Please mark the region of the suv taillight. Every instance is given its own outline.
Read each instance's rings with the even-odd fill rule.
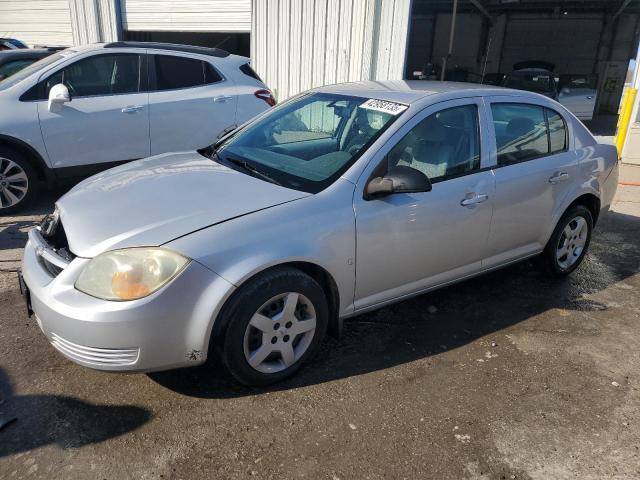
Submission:
[[[270,106],[275,106],[277,102],[270,90],[264,89],[260,89],[262,90],[257,90],[254,94],[256,97],[264,101]]]

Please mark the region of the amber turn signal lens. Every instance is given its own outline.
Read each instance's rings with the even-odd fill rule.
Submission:
[[[146,296],[150,293],[150,289],[144,285],[135,281],[137,280],[131,277],[139,277],[139,275],[134,275],[130,272],[116,272],[113,277],[111,286],[113,293],[123,300],[130,300],[140,298]]]

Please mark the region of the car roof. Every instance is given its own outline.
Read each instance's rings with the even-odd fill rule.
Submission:
[[[222,58],[227,57],[231,54],[223,49],[188,45],[167,43],[153,42],[120,41],[119,41],[103,44],[101,44],[103,48],[139,48],[165,50],[200,54]]]
[[[489,85],[459,82],[420,80],[394,80],[392,81],[363,81],[337,84],[315,88],[312,91],[379,99],[407,104],[412,104],[426,97],[439,94],[447,94],[454,98],[458,93],[467,96],[511,95],[516,94],[534,98],[539,96],[527,92]]]

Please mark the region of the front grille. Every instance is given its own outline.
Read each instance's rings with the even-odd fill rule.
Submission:
[[[64,355],[73,360],[79,362],[96,366],[124,366],[136,364],[139,354],[139,348],[119,349],[111,349],[90,347],[79,345],[62,338],[55,333],[51,333],[51,344]]]

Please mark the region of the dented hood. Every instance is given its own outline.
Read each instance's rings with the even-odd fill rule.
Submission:
[[[57,202],[58,207],[71,252],[78,256],[91,258],[107,250],[138,246],[157,246],[200,229],[260,210],[308,196],[310,194],[275,185],[223,166],[195,152],[165,154],[129,163],[106,171],[81,182]]]

